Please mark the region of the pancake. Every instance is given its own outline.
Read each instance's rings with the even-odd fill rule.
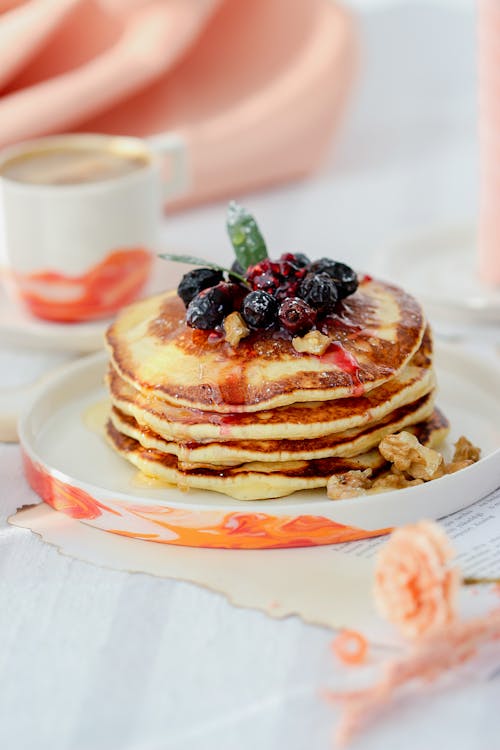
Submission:
[[[235,466],[243,463],[256,461],[277,463],[299,460],[309,460],[336,457],[348,458],[366,452],[377,446],[384,437],[430,417],[434,408],[434,394],[428,394],[415,402],[395,410],[378,422],[362,427],[318,438],[291,440],[286,438],[279,440],[234,440],[230,442],[199,443],[167,441],[147,427],[142,426],[133,418],[113,407],[110,417],[112,423],[119,432],[136,440],[145,448],[175,455],[184,468],[189,468],[187,464],[199,466]]]
[[[179,468],[178,459],[174,455],[143,447],[138,441],[119,432],[110,420],[106,429],[107,439],[115,450],[146,475],[177,486],[185,490],[195,488],[219,492],[240,500],[259,500],[282,497],[297,491],[325,487],[330,476],[351,470],[370,468],[376,473],[382,471],[387,465],[377,449],[351,458],[331,458],[308,461],[296,461],[272,463],[253,462],[234,467],[199,468],[188,470]],[[448,422],[437,408],[430,418],[407,429],[418,437],[420,442],[430,447],[436,447],[448,433]]]
[[[147,393],[142,393],[125,381],[112,366],[109,371],[107,381],[112,403],[123,414],[133,417],[139,423],[169,441],[194,442],[218,442],[238,440],[274,440],[284,436],[288,439],[310,439],[348,430],[380,420],[396,409],[413,402],[430,392],[435,386],[435,378],[431,367],[432,341],[429,329],[427,329],[419,349],[407,366],[390,381],[362,396],[322,402],[309,402],[293,404],[275,409],[247,413],[221,414],[171,405]]]
[[[289,335],[275,331],[253,332],[233,349],[218,333],[189,328],[185,323],[185,306],[175,292],[150,298],[124,309],[106,335],[113,366],[122,378],[144,395],[167,403],[215,413],[244,413],[271,409],[299,402],[323,401],[359,397],[388,382],[400,373],[420,347],[425,328],[424,316],[418,302],[400,288],[366,277],[361,282],[357,292],[339,304],[334,315],[325,318],[321,330],[334,339],[323,356],[296,352]]]

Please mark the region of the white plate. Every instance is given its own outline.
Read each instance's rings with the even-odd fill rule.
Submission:
[[[475,228],[471,226],[442,231],[410,239],[396,244],[383,252],[380,259],[381,263],[379,275],[392,280],[411,292],[420,300],[431,315],[451,321],[463,321],[473,323],[492,323],[500,321],[500,287],[488,287],[480,282],[477,271],[477,241]]]
[[[111,321],[107,319],[85,323],[60,323],[45,321],[32,316],[22,305],[14,300],[1,284],[0,287],[0,342],[7,346],[82,352],[91,352],[103,348],[104,334]],[[150,280],[142,296],[148,296],[176,286],[181,277],[191,267],[181,264],[171,263],[156,258]]]
[[[214,492],[192,490],[183,493],[176,488],[138,487],[134,479],[137,471],[109,448],[102,438],[86,426],[83,416],[90,406],[105,397],[102,380],[106,362],[105,354],[93,355],[70,365],[44,388],[20,424],[20,438],[31,483],[40,495],[58,509],[94,526],[130,536],[177,544],[249,548],[324,544],[375,535],[383,530],[424,518],[438,518],[470,505],[500,485],[500,371],[451,348],[440,346],[435,355],[440,388],[438,403],[450,420],[452,427],[449,444],[463,433],[483,449],[483,457],[478,463],[459,472],[420,486],[356,499],[331,502],[322,490],[295,493],[287,498],[264,501],[239,501]]]

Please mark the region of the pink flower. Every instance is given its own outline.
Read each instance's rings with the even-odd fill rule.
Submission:
[[[326,698],[342,706],[341,719],[336,732],[336,747],[344,747],[366,723],[394,707],[394,699],[400,689],[411,686],[410,691],[427,691],[428,683],[459,667],[464,663],[475,657],[481,647],[500,639],[500,610],[495,610],[486,615],[463,622],[458,619],[429,636],[414,643],[398,658],[386,662],[378,679],[373,685],[357,691],[336,692],[327,691]]]
[[[450,568],[449,563],[455,553],[447,537],[437,524],[429,521],[422,521],[396,530],[381,550],[376,563],[374,593],[376,605],[381,615],[398,627],[404,636],[413,639],[432,633],[453,621],[455,617],[455,603],[460,577],[458,568]]]

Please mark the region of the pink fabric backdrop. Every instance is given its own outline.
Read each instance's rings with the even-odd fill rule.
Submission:
[[[178,205],[229,194],[303,174],[318,164],[337,122],[352,76],[357,52],[351,16],[328,0],[125,0],[0,0],[0,146],[44,134],[72,131],[107,132],[145,136],[175,130],[183,135],[188,149],[191,175],[190,191]]]

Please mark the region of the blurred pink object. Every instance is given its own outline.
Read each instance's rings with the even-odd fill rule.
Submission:
[[[488,284],[500,284],[500,0],[479,0],[479,65],[480,155],[481,167],[479,233],[479,267],[481,280]]]
[[[125,0],[0,0],[0,147],[40,135],[63,132],[95,132],[147,136],[178,132],[185,144],[190,164],[190,186],[177,205],[210,199],[305,174],[319,164],[339,118],[352,77],[356,55],[355,35],[350,15],[329,0]]]
[[[452,622],[455,618],[456,597],[460,580],[459,570],[449,564],[455,553],[449,540],[439,525],[430,521],[421,521],[395,530],[378,554],[375,571],[374,596],[377,609],[382,616],[397,627],[404,636],[416,639],[433,632]]]

